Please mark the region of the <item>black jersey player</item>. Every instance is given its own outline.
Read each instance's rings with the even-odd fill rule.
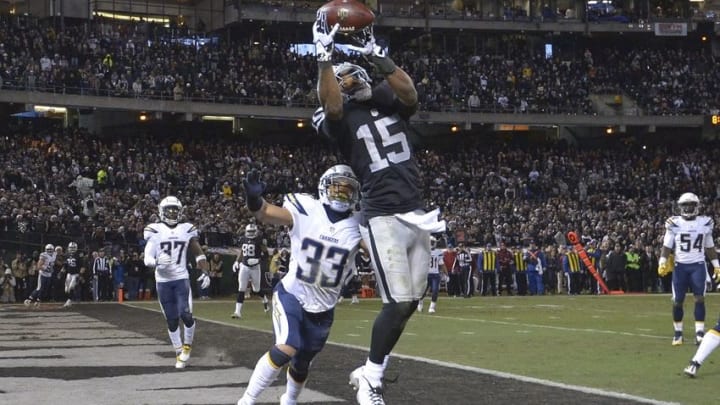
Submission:
[[[430,256],[430,232],[444,231],[444,221],[438,221],[438,210],[426,214],[421,194],[419,169],[414,158],[410,137],[409,119],[418,108],[417,93],[411,77],[388,57],[384,49],[376,44],[371,26],[353,36],[357,45],[353,49],[364,55],[384,79],[373,88],[370,77],[362,67],[350,63],[332,64],[335,28],[328,27],[324,13],[319,12],[313,31],[319,70],[318,93],[321,105],[313,117],[313,124],[319,132],[336,142],[342,155],[359,178],[361,185],[361,234],[371,256],[378,286],[383,302],[383,306],[374,323],[369,356],[365,364],[351,373],[350,381],[358,391],[357,399],[360,404],[384,404],[382,382],[388,356],[400,337],[407,322],[417,307],[426,287]]]

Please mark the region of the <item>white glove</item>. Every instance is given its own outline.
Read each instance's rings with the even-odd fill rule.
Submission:
[[[327,23],[327,16],[326,12],[318,11],[313,27],[313,41],[316,47],[316,58],[318,62],[330,62],[332,59],[332,55],[334,48],[334,37],[340,26],[337,22],[331,29],[330,29]]]
[[[202,289],[206,289],[210,286],[211,280],[207,273],[203,272],[197,279],[197,280],[200,284],[200,288]]]
[[[173,261],[172,257],[168,254],[166,252],[162,251],[157,257],[156,261],[156,265],[159,266],[166,266],[170,265],[174,262]]]
[[[383,48],[377,44],[373,32],[373,26],[371,25],[350,37],[358,45],[346,45],[350,49],[356,51],[363,55],[368,61],[372,63],[377,71],[384,75],[390,75],[396,70],[396,66],[394,62],[387,54]]]

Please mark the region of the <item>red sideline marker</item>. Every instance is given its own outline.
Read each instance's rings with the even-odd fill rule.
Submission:
[[[581,243],[576,233],[571,231],[572,232],[568,232],[567,237],[570,242],[573,246],[578,255],[585,265],[589,270],[600,286],[605,294],[620,294],[624,291],[616,291],[610,292],[608,288],[604,282],[602,278],[598,273],[584,248]]]

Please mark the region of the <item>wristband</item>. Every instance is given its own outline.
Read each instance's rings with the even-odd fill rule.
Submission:
[[[205,255],[203,254],[201,255],[196,256],[195,261],[196,259],[196,264],[203,260],[207,261],[207,259]]]
[[[261,209],[264,203],[264,199],[263,198],[259,196],[255,196],[251,197],[248,196],[247,203],[246,202],[247,207],[251,212],[255,212]]]
[[[667,263],[667,258],[663,257],[660,257],[658,261],[659,266],[662,266]]]
[[[711,262],[714,268],[720,268],[720,260],[716,259],[712,259]]]
[[[395,72],[396,68],[397,68],[393,60],[389,56],[384,57],[380,57],[375,55],[371,55],[370,60],[375,66],[378,72],[386,76],[391,74]]]

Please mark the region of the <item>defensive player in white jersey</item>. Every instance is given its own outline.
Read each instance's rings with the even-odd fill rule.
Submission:
[[[192,223],[180,222],[183,208],[182,204],[175,196],[167,196],[158,205],[160,222],[147,225],[144,230],[144,237],[146,241],[144,252],[144,264],[155,269],[155,276],[158,299],[167,323],[169,336],[176,354],[175,368],[184,368],[190,357],[195,328],[195,321],[192,315],[192,296],[187,265],[189,250],[202,272],[198,280],[203,288],[207,288],[210,283],[208,262],[198,241],[198,230]],[[184,325],[183,336],[181,337],[179,324],[181,319]]]
[[[40,254],[37,265],[38,273],[38,280],[36,289],[32,291],[29,297],[24,302],[25,306],[29,306],[33,303],[37,307],[42,299],[50,297],[50,292],[52,280],[53,267],[57,256],[55,248],[52,244],[47,244],[43,252]]]
[[[243,396],[238,401],[239,405],[255,404],[260,395],[276,378],[285,364],[290,363],[287,374],[286,392],[280,398],[280,405],[297,404],[297,399],[307,380],[311,360],[324,348],[334,317],[334,310],[343,286],[352,277],[352,269],[361,239],[357,215],[352,211],[359,198],[359,183],[351,168],[345,165],[334,165],[323,174],[318,185],[319,201],[308,195],[294,194],[285,194],[282,208],[268,203],[261,197],[266,186],[259,179],[258,171],[251,171],[244,182],[247,206],[258,220],[270,224],[291,226],[291,259],[288,272],[276,286],[272,302],[275,345],[259,359]]]
[[[442,249],[437,249],[437,239],[431,235],[430,241],[431,251],[430,265],[428,275],[428,288],[431,294],[431,302],[427,313],[436,313],[436,306],[441,278],[441,270],[444,275],[446,272],[443,260],[444,253]],[[423,299],[421,299],[418,304],[418,312],[422,312],[423,308]]]
[[[683,345],[683,318],[684,312],[683,305],[686,293],[690,287],[695,300],[694,312],[696,337],[695,342],[699,345],[703,339],[704,335],[705,308],[704,297],[706,290],[706,283],[709,279],[705,260],[707,255],[715,269],[720,268],[720,264],[714,246],[713,235],[714,221],[711,217],[699,215],[700,200],[697,195],[690,193],[683,193],[677,201],[681,215],[668,218],[665,225],[666,229],[657,273],[662,277],[672,271],[672,291],[674,336],[672,342],[672,346]],[[670,268],[667,257],[674,252],[674,269]]]

